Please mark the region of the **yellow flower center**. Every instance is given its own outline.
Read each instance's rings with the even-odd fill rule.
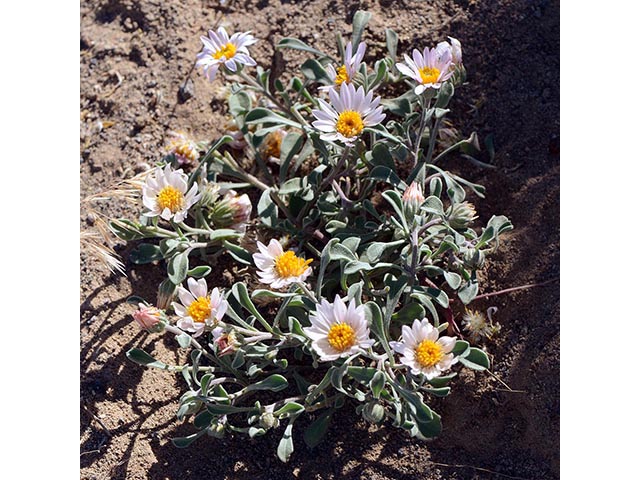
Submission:
[[[227,59],[231,58],[235,55],[236,51],[236,47],[235,45],[231,43],[227,43],[227,44],[214,54],[213,53],[213,57],[217,60],[218,60],[223,56]]]
[[[340,114],[336,123],[336,130],[345,137],[350,138],[358,135],[363,130],[364,126],[361,115],[357,112],[350,110],[345,110]]]
[[[349,82],[350,80],[349,76],[347,72],[346,67],[347,66],[343,65],[337,69],[337,72],[335,82],[336,85],[339,86],[344,82]]]
[[[183,193],[176,188],[172,186],[166,186],[158,193],[157,198],[157,202],[159,207],[163,210],[167,208],[173,213],[175,213],[183,207],[184,203],[184,197]]]
[[[328,342],[336,351],[342,352],[353,346],[356,342],[356,337],[354,329],[350,325],[343,323],[336,323],[330,329],[328,335]]]
[[[431,367],[437,364],[442,359],[443,355],[442,347],[434,341],[428,340],[424,340],[415,348],[415,358],[420,365],[424,367]]]
[[[436,68],[430,67],[424,67],[418,70],[423,84],[436,83],[438,79],[440,74],[440,70]]]
[[[306,260],[295,255],[293,251],[287,251],[275,258],[275,269],[279,277],[284,278],[289,277],[300,276],[305,272],[312,260],[313,259]]]
[[[208,319],[211,313],[211,303],[210,298],[206,297],[199,297],[191,303],[187,309],[187,314],[196,322],[204,323],[206,319]]]

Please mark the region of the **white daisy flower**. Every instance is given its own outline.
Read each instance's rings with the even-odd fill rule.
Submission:
[[[358,72],[363,59],[366,48],[366,44],[363,42],[360,43],[355,54],[353,54],[352,49],[353,49],[351,41],[347,45],[345,51],[345,63],[336,70],[334,66],[330,64],[327,67],[327,72],[334,85],[321,87],[320,90],[327,91],[336,87],[340,87],[344,83],[352,83],[354,78]]]
[[[447,80],[453,75],[452,62],[452,53],[450,49],[429,49],[427,46],[422,53],[416,49],[413,50],[413,60],[405,53],[405,63],[397,63],[396,66],[401,73],[410,77],[418,83],[414,91],[418,96],[429,88],[438,89]]]
[[[320,356],[320,361],[331,361],[343,357],[347,357],[372,346],[375,341],[369,337],[369,328],[365,316],[364,305],[356,306],[355,300],[351,300],[347,307],[343,300],[337,294],[333,303],[329,303],[326,299],[321,299],[314,312],[310,314],[311,327],[302,328],[304,332],[312,341],[312,347]]]
[[[422,321],[415,319],[410,329],[407,325],[402,327],[402,341],[390,343],[394,350],[402,355],[400,362],[410,367],[412,373],[416,375],[421,374],[425,375],[428,380],[439,376],[459,360],[451,352],[455,346],[456,338],[445,336],[439,338],[439,332],[425,317]]]
[[[312,268],[308,266],[313,260],[297,257],[293,251],[284,252],[282,246],[276,239],[272,239],[267,247],[258,240],[257,245],[260,253],[253,254],[253,260],[260,271],[257,272],[261,282],[269,284],[271,288],[278,289],[294,283],[303,283],[312,272]]]
[[[228,307],[228,303],[223,297],[218,288],[214,288],[209,295],[206,281],[202,279],[187,278],[188,290],[179,285],[178,290],[178,297],[182,303],[172,302],[173,309],[180,318],[176,325],[183,330],[191,332],[195,332],[194,337],[200,336],[207,329],[213,330],[215,338],[222,332],[222,328],[217,326],[226,313]]]
[[[187,193],[188,181],[187,175],[180,169],[175,171],[171,169],[170,165],[166,165],[163,171],[159,166],[153,173],[148,176],[142,190],[143,194],[143,203],[150,211],[143,214],[149,217],[159,216],[167,221],[172,219],[176,222],[181,222],[186,218],[188,211],[199,199],[198,187],[195,183]]]
[[[318,99],[320,110],[312,110],[313,115],[318,119],[311,124],[323,133],[320,137],[326,141],[333,141],[338,140],[348,145],[352,145],[361,133],[365,127],[370,127],[378,124],[386,117],[382,112],[383,107],[379,106],[380,96],[373,98],[373,92],[365,93],[362,86],[356,90],[353,84],[347,83],[338,92],[334,89],[329,90],[330,105],[322,99]]]
[[[197,55],[197,66],[203,67],[205,75],[209,81],[213,81],[220,66],[223,65],[230,71],[236,73],[239,65],[256,66],[255,60],[250,57],[247,47],[256,43],[258,41],[249,32],[239,33],[234,33],[230,38],[224,27],[219,27],[216,32],[209,30],[208,37],[200,36],[201,40],[204,45],[203,51]]]

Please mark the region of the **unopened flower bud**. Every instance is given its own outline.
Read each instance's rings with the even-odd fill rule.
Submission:
[[[406,211],[409,217],[413,217],[420,208],[420,206],[424,203],[425,199],[423,194],[421,185],[415,182],[412,182],[403,193],[402,199],[405,206]]]
[[[485,260],[485,255],[483,251],[479,250],[471,249],[467,249],[463,255],[464,265],[468,268],[475,270],[480,269],[484,266]]]
[[[139,309],[133,315],[134,320],[137,322],[141,329],[156,333],[162,331],[166,323],[166,319],[163,312],[157,308],[140,303],[138,306]]]
[[[228,333],[223,333],[216,337],[214,343],[217,347],[217,353],[218,357],[234,353],[237,349],[240,344],[237,339],[236,332],[232,330]]]
[[[208,182],[204,184],[201,188],[201,195],[200,204],[204,207],[209,207],[214,205],[219,200],[220,196],[220,188],[217,184]]]
[[[243,150],[247,145],[245,138],[242,131],[238,127],[234,120],[230,120],[225,126],[225,134],[229,135],[234,139],[227,144],[234,150]]]
[[[385,415],[385,410],[383,406],[377,402],[373,401],[364,406],[362,412],[363,418],[370,422],[375,423],[380,423],[384,419]]]
[[[249,197],[245,194],[239,195],[233,190],[228,190],[222,198],[214,199],[213,194],[207,197],[207,202],[202,204],[205,209],[205,214],[207,221],[213,224],[217,228],[232,228],[240,232],[244,232],[251,215],[252,207]],[[205,191],[210,187],[205,187]]]
[[[477,218],[475,208],[470,202],[463,202],[454,205],[451,207],[448,219],[450,226],[456,230],[464,230],[469,227],[472,222]]]

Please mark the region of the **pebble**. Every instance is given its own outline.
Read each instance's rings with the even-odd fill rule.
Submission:
[[[94,225],[96,220],[96,216],[92,213],[89,213],[86,218],[88,225],[92,226]]]

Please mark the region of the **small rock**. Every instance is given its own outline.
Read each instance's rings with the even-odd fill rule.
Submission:
[[[181,103],[185,103],[187,101],[191,98],[195,96],[195,87],[193,81],[188,77],[187,81],[180,86],[178,94],[179,94],[179,99]]]
[[[92,226],[95,224],[95,220],[96,220],[95,214],[91,213],[89,213],[86,218],[88,225]]]

